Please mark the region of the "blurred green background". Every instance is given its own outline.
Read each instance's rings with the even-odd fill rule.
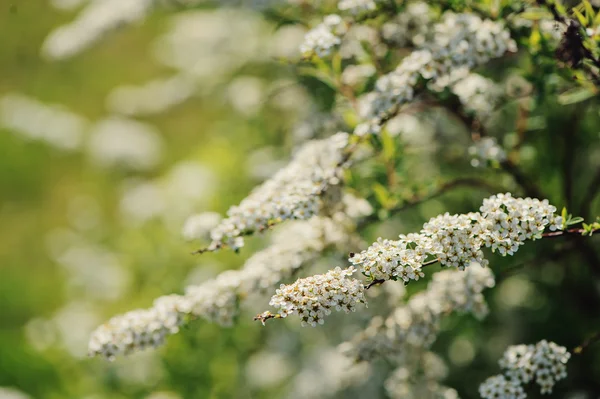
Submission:
[[[44,104],[58,104],[81,119],[81,144],[69,150],[24,135],[7,122],[7,105],[0,134],[0,387],[16,389],[33,398],[154,398],[383,397],[382,382],[389,367],[381,363],[360,388],[331,384],[317,376],[345,368],[344,362],[323,364],[323,347],[333,348],[366,324],[370,313],[335,318],[324,328],[302,329],[295,323],[274,323],[265,328],[251,321],[251,315],[267,308],[268,299],[250,305],[233,329],[197,321],[162,348],[110,362],[86,358],[89,332],[109,317],[135,308],[151,306],[152,299],[213,276],[222,270],[240,267],[250,254],[265,243],[264,237],[250,239],[241,254],[223,252],[198,256],[189,255],[198,245],[185,242],[180,233],[184,218],[197,211],[224,212],[286,160],[295,143],[319,134],[318,125],[331,102],[331,90],[308,79],[296,80],[293,68],[274,60],[295,53],[304,28],[292,27],[276,30],[277,24],[249,11],[200,9],[188,13],[193,28],[187,27],[169,8],[153,11],[144,21],[114,32],[84,52],[69,59],[50,61],[39,52],[49,31],[72,20],[79,9],[60,10],[43,0],[2,1],[0,5],[0,97],[6,99],[19,93]],[[537,242],[521,250],[517,258],[493,258],[491,264],[499,276],[499,285],[488,294],[493,313],[481,324],[467,317],[450,317],[434,349],[449,361],[452,370],[446,383],[466,398],[474,397],[479,382],[498,371],[496,361],[506,346],[547,338],[571,349],[600,328],[599,240],[585,242]],[[598,198],[586,209],[579,208],[584,192],[598,193],[590,184],[600,159],[597,106],[593,101],[585,111],[548,102],[535,109],[547,132],[531,135],[522,151],[523,168],[559,208],[566,205],[575,213],[600,214]],[[408,170],[416,176],[480,176],[520,194],[511,178],[496,171],[472,171],[464,154],[470,141],[460,132],[441,137],[437,147],[407,157]],[[188,98],[163,112],[142,112],[128,116],[112,91],[119,85],[139,85],[177,75],[194,88]],[[379,228],[365,231],[366,240],[409,232],[440,212],[466,212],[476,209],[489,192],[483,190],[461,189],[403,213]],[[600,350],[595,346],[569,363],[569,380],[558,385],[556,397],[596,398],[600,392]],[[102,136],[98,128],[105,118],[135,118],[147,140],[126,146],[119,158],[89,136]],[[188,75],[168,62],[196,50],[206,57],[195,60],[201,70]],[[577,119],[581,123],[569,157],[563,153],[563,138]],[[171,36],[184,44],[176,55],[165,53],[161,46]],[[163,94],[140,95],[136,101],[156,106]],[[430,116],[432,129],[453,127],[449,120]],[[514,121],[516,109],[507,107],[499,131]],[[536,68],[525,60],[519,66],[532,73]],[[12,398],[7,391],[0,391],[0,399]],[[498,75],[498,65],[486,72]]]

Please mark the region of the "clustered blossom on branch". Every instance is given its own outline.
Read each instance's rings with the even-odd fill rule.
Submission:
[[[510,346],[505,352],[499,363],[504,373],[489,378],[480,385],[479,392],[483,399],[501,398],[516,399],[523,399],[527,397],[522,386],[534,380],[540,387],[541,394],[551,394],[555,383],[567,377],[566,365],[571,355],[565,347],[560,346],[553,342],[543,340],[534,345],[522,345]]]
[[[363,251],[350,257],[349,261],[372,281],[396,280],[401,279],[405,282],[418,279],[423,276],[421,269],[423,264],[437,260],[444,266],[451,266],[463,269],[474,261],[486,266],[488,262],[483,256],[482,247],[488,247],[504,256],[513,255],[526,240],[534,240],[540,238],[543,231],[548,228],[553,231],[562,228],[562,217],[554,215],[557,209],[546,200],[514,198],[508,193],[495,195],[484,200],[479,212],[457,215],[445,214],[431,219],[418,234],[401,235],[399,240],[379,240]]]
[[[415,350],[421,351],[430,347],[435,340],[439,331],[441,318],[453,312],[470,313],[480,320],[487,315],[488,309],[482,293],[484,289],[493,287],[495,283],[491,269],[472,264],[466,271],[450,270],[444,270],[433,275],[433,280],[428,284],[427,289],[412,296],[405,305],[397,307],[395,311],[385,319],[378,317],[373,318],[366,330],[355,336],[352,340],[341,345],[340,349],[348,356],[359,361],[369,361],[381,356],[385,356],[393,359]]]
[[[226,246],[236,250],[243,246],[243,235],[262,231],[282,221],[290,219],[308,219],[317,214],[320,207],[320,196],[329,186],[338,184],[346,162],[346,151],[350,136],[346,133],[338,133],[328,138],[307,142],[298,150],[293,159],[288,165],[276,173],[273,177],[254,189],[239,205],[231,207],[227,213],[227,217],[212,230],[211,235],[212,241],[207,250],[214,251]]]
[[[324,274],[300,279],[290,285],[281,285],[272,298],[269,304],[279,309],[276,315],[268,311],[256,317],[264,323],[266,319],[274,317],[284,318],[292,314],[298,314],[302,321],[302,326],[309,325],[314,326],[324,323],[324,316],[331,314],[332,310],[339,311],[343,310],[347,313],[355,311],[355,306],[359,303],[365,303],[364,287],[361,281],[350,277],[355,273],[353,266],[343,270],[338,267]]]
[[[478,16],[471,14],[457,14],[446,11],[441,21],[433,26],[433,39],[425,43],[402,60],[399,66],[392,72],[379,78],[374,91],[366,95],[362,113],[367,122],[358,125],[353,133],[360,135],[379,133],[382,123],[395,113],[400,105],[412,101],[418,82],[422,79],[429,81],[428,85],[435,90],[442,90],[468,75],[469,69],[510,52],[516,51],[516,44],[510,37],[509,31],[505,29],[502,23],[489,20],[483,20]]]
[[[120,316],[114,317],[95,331],[90,340],[89,349],[90,355],[100,355],[112,360],[116,355],[129,353],[151,347],[156,347],[164,343],[166,336],[177,333],[180,326],[197,317],[225,326],[231,326],[238,313],[239,302],[252,294],[261,293],[293,275],[300,268],[317,260],[326,249],[333,248],[340,252],[347,252],[357,241],[353,234],[355,221],[372,212],[369,203],[346,193],[339,204],[332,205],[330,217],[316,216],[309,220],[295,221],[281,227],[273,232],[272,244],[251,256],[240,270],[228,270],[201,284],[187,287],[185,295],[168,295],[157,299],[152,308],[132,311]]]
[[[325,57],[331,54],[332,49],[341,44],[341,38],[347,30],[346,24],[339,15],[332,14],[325,17],[322,23],[318,25],[306,34],[303,42],[300,47],[300,51],[304,57],[310,57],[314,55],[318,57]]]

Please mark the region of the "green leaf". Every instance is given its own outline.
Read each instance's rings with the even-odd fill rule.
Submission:
[[[576,9],[572,9],[573,12],[583,27],[587,27],[587,18]]]
[[[563,105],[574,104],[582,102],[596,95],[598,91],[594,88],[588,87],[579,87],[568,91],[558,96],[558,102]]]
[[[576,217],[572,218],[567,221],[567,225],[574,225],[582,222],[585,220],[581,217]]]
[[[390,203],[390,198],[387,188],[382,185],[378,183],[374,183],[372,188],[374,193],[377,200],[382,206],[382,207],[387,208],[389,201]]]
[[[596,16],[594,10],[592,6],[588,0],[583,0],[582,4],[583,3],[588,22],[588,26],[590,26],[593,22]]]
[[[393,137],[385,129],[381,135],[382,144],[383,148],[383,155],[386,161],[389,161],[394,159],[396,152],[396,145]]]
[[[551,13],[550,13],[546,10],[542,8],[531,8],[526,11],[520,14],[519,13],[519,17],[529,20],[536,21],[546,19],[551,19],[552,17]]]

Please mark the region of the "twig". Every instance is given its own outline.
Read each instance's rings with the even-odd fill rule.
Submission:
[[[600,341],[600,331],[597,331],[597,332],[590,337],[589,337],[580,345],[575,348],[574,348],[572,352],[576,354],[581,354],[585,349],[591,345],[596,343],[596,342]]]
[[[425,196],[414,196],[410,199],[405,201],[400,205],[388,210],[390,215],[394,215],[410,208],[424,203],[440,196],[455,188],[460,187],[480,188],[493,193],[496,193],[504,191],[501,187],[498,187],[484,180],[476,178],[464,177],[466,178],[458,178],[442,184],[433,192]],[[359,229],[373,222],[380,221],[376,213],[372,213],[371,215],[363,219],[358,225]]]

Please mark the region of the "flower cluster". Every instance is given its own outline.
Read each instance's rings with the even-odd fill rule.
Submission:
[[[527,396],[524,389],[518,381],[508,379],[503,375],[497,375],[487,379],[484,383],[480,385],[479,390],[480,396],[484,399],[493,399],[497,398],[510,399],[525,399]]]
[[[479,120],[485,120],[491,115],[499,99],[501,92],[497,84],[491,80],[475,73],[470,73],[468,76],[454,84],[451,89],[454,94],[456,94],[467,112],[471,113],[477,116]]]
[[[121,316],[114,317],[94,331],[89,341],[89,352],[90,356],[101,355],[112,361],[117,354],[127,354],[150,347],[156,347],[162,344],[167,336],[178,332],[179,328],[185,321],[185,316],[189,311],[186,302],[177,294],[156,299],[152,308],[148,309],[131,311]]]
[[[426,41],[433,18],[429,5],[425,2],[417,1],[407,5],[405,10],[390,21],[384,23],[381,29],[381,34],[385,42],[398,46],[405,46],[409,44],[417,46],[422,46]]]
[[[509,347],[499,361],[500,367],[504,370],[504,374],[488,378],[479,388],[480,394],[483,399],[494,398],[503,393],[509,393],[513,396],[500,396],[505,397],[526,398],[522,386],[534,380],[540,386],[541,394],[547,394],[551,393],[556,382],[567,377],[566,364],[570,358],[570,354],[567,349],[552,342],[543,340],[534,345],[518,345]]]
[[[361,281],[350,277],[355,273],[353,266],[343,270],[338,267],[323,274],[300,279],[290,285],[281,285],[269,302],[270,305],[279,309],[277,316],[283,318],[296,313],[302,320],[302,326],[309,325],[314,327],[318,324],[323,324],[325,316],[331,314],[332,310],[349,312],[354,311],[357,304],[366,302],[364,295],[364,287]],[[268,311],[256,317],[263,321],[274,316]]]
[[[237,206],[231,207],[227,213],[227,218],[212,230],[211,235],[212,242],[207,250],[212,251],[228,246],[235,250],[243,246],[242,236],[258,231],[262,231],[275,224],[288,219],[308,219],[317,214],[320,207],[319,197],[329,186],[339,184],[340,175],[346,160],[345,150],[348,144],[349,135],[345,133],[338,133],[326,139],[310,141],[303,145],[297,152],[291,162],[263,184],[257,187]]]
[[[309,31],[305,36],[304,41],[299,48],[304,57],[310,57],[314,55],[321,58],[330,55],[333,48],[341,44],[341,38],[347,30],[347,26],[340,16],[335,14],[332,14],[325,17],[322,23]]]
[[[453,84],[468,75],[469,69],[501,56],[507,52],[516,50],[516,44],[510,37],[509,32],[501,23],[482,19],[475,15],[446,12],[441,21],[433,26],[433,38],[408,55],[393,72],[383,76],[377,81],[375,91],[366,95],[363,115],[368,121],[357,126],[354,133],[360,135],[378,133],[383,122],[396,112],[399,106],[412,100],[418,82],[422,79],[428,81],[431,89],[440,90]]]
[[[367,249],[349,259],[351,263],[372,280],[396,280],[400,278],[406,282],[418,279],[423,276],[421,269],[424,263],[437,260],[444,266],[451,266],[463,269],[471,263],[476,262],[485,266],[488,262],[483,256],[482,247],[487,246],[503,255],[513,255],[525,241],[538,239],[546,228],[552,230],[561,229],[562,217],[555,216],[556,208],[545,200],[514,198],[508,193],[495,195],[483,201],[480,212],[456,215],[446,214],[433,218],[425,224],[419,234],[400,235],[400,240],[378,240]]]
[[[490,269],[473,265],[464,271],[452,270],[445,270],[434,274],[434,278],[428,285],[427,289],[412,296],[405,305],[397,307],[395,311],[385,320],[379,317],[373,318],[368,328],[348,342],[342,345],[341,350],[348,356],[358,360],[370,360],[379,356],[396,357],[416,349],[420,350],[428,348],[435,340],[439,331],[441,317],[453,312],[470,313],[481,319],[487,314],[487,306],[482,293],[484,289],[493,287],[495,282]]]
[[[494,162],[499,163],[505,161],[507,157],[506,153],[494,137],[483,137],[472,145],[469,148],[468,153],[472,156],[471,165],[474,167],[484,166],[489,162]]]
[[[395,241],[380,238],[366,250],[356,254],[351,254],[350,261],[353,265],[361,268],[361,272],[371,280],[391,280],[401,279],[406,282],[410,280],[417,280],[424,275],[421,270],[422,264],[427,260],[427,253],[425,249],[431,247],[431,240],[421,235],[411,234],[407,236],[401,236],[400,240]]]
[[[557,209],[546,200],[527,198],[515,198],[508,194],[498,194],[484,200],[480,210],[482,216],[490,223],[485,239],[486,246],[491,247],[492,251],[498,251],[502,256],[513,255],[526,240],[533,240],[541,238],[543,231],[547,228],[552,231],[562,229],[562,217],[554,215]]]

